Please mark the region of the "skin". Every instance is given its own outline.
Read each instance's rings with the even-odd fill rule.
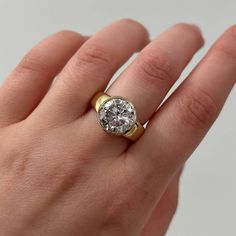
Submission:
[[[74,32],[65,31],[54,34],[41,42],[28,53],[0,87],[0,235],[8,236],[23,235],[77,236],[84,235],[160,236],[164,235],[175,213],[178,201],[179,176],[185,162],[201,141],[217,117],[236,80],[236,26],[231,27],[219,38],[199,64],[173,94],[161,105],[163,99],[192,57],[204,45],[200,30],[195,26],[187,24],[177,24],[150,42],[146,29],[140,24],[132,20],[124,19],[111,24],[89,38]],[[143,124],[149,121],[146,131],[138,141],[133,143],[122,137],[111,136],[104,132],[97,122],[96,113],[90,106],[90,102],[96,92],[104,90],[113,75],[133,53],[140,51],[137,57],[109,88],[107,94],[127,97],[136,107],[139,121]]]

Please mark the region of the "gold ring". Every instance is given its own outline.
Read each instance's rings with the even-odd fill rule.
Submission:
[[[117,96],[110,96],[102,92],[98,92],[93,98],[91,102],[92,107],[95,109],[98,114],[98,118],[99,122],[102,127],[107,133],[119,136],[123,136],[135,142],[144,132],[144,128],[137,120],[137,116],[135,108],[133,104],[125,98]]]

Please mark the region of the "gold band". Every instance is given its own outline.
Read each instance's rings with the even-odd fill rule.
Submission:
[[[143,126],[137,121],[136,121],[133,127],[127,132],[124,135],[122,135],[130,140],[135,141],[139,138],[140,138],[142,134],[143,134],[145,130]],[[93,98],[91,102],[92,107],[98,112],[101,106],[106,100],[111,98],[110,96],[102,92],[98,92]]]

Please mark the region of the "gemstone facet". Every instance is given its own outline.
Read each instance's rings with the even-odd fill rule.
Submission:
[[[111,133],[118,135],[122,135],[129,131],[135,124],[136,120],[136,112],[134,106],[129,102],[123,98],[119,97],[111,97],[111,98],[104,102],[101,106],[98,112],[99,120],[99,121],[103,128],[106,132]]]

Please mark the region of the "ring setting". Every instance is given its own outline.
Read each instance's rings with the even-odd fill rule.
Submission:
[[[106,132],[111,133],[118,135],[123,135],[127,132],[135,125],[136,119],[136,111],[133,105],[128,101],[120,97],[111,97],[106,100],[100,107],[98,111],[98,113],[99,121],[101,125]]]
[[[137,114],[134,106],[131,102],[126,99],[122,97],[116,96],[110,96],[104,93],[100,92],[92,99],[91,105],[94,107],[98,114],[98,119],[101,126],[107,133],[119,136],[123,136],[133,141],[135,141],[141,136],[144,131],[143,127],[137,120]]]

